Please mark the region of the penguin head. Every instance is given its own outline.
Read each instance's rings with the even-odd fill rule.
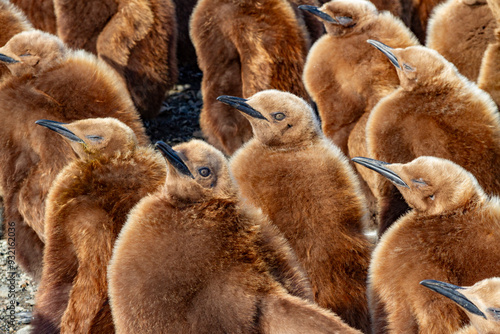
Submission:
[[[425,90],[429,88],[434,91],[438,86],[440,90],[446,90],[449,85],[454,85],[454,79],[459,79],[458,71],[454,65],[448,61],[436,51],[423,46],[413,46],[405,48],[393,48],[375,40],[368,40],[369,43],[386,55],[389,60],[395,67],[399,77],[401,87],[405,90],[410,91]]]
[[[228,163],[222,152],[205,142],[200,140],[191,140],[191,141],[179,144],[172,148],[167,144],[161,141],[157,142],[156,146],[165,158],[168,166],[168,170],[164,190],[168,197],[178,203],[180,202],[189,203],[204,201],[213,197],[224,198],[235,196],[236,192],[229,170]]]
[[[434,280],[423,280],[420,284],[452,300],[463,308],[466,312],[478,333],[500,333],[500,277],[494,277],[480,281],[469,287],[462,287],[447,283]]]
[[[396,163],[390,164],[385,162],[367,158],[359,157],[352,158],[353,161],[373,170],[384,176],[395,185],[401,193],[408,204],[417,211],[429,215],[437,215],[456,210],[469,204],[476,201],[480,201],[485,198],[484,192],[473,175],[458,165],[448,160],[434,157],[421,156],[408,163],[402,164]]]
[[[132,129],[120,121],[114,118],[94,118],[90,119],[77,120],[71,123],[64,123],[48,120],[37,120],[36,124],[41,125],[60,134],[67,140],[78,157],[82,159],[92,159],[99,156],[109,156],[132,151],[136,148],[138,144],[136,136]]]
[[[63,42],[57,37],[48,33],[43,32],[39,30],[32,30],[18,33],[10,39],[4,46],[0,48],[0,61],[6,65],[14,76],[30,75],[35,76],[53,67],[63,60],[66,54],[67,49]]]
[[[348,35],[356,32],[360,32],[364,31],[364,27],[371,21],[370,19],[379,14],[376,8],[371,2],[363,0],[333,0],[320,7],[305,5],[298,6],[299,9],[305,10],[317,16],[324,23],[325,29],[329,35],[338,37]]]
[[[229,96],[219,96],[217,100],[232,106],[239,110],[250,122],[253,129],[254,137],[259,141],[266,145],[274,147],[294,147],[309,144],[321,132],[319,123],[310,105],[306,103],[303,99],[290,93],[272,89],[274,90],[265,90],[255,94],[247,99]]]

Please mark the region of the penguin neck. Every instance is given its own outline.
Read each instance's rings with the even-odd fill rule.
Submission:
[[[264,143],[259,141],[260,144],[266,148],[275,151],[298,151],[307,149],[312,146],[316,145],[321,139],[321,136],[317,133],[310,133],[308,138],[301,138],[296,140],[286,141],[279,141],[281,140],[273,141],[268,143]]]

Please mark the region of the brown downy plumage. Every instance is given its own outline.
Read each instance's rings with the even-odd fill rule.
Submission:
[[[58,175],[50,189],[46,203],[44,268],[36,299],[33,326],[33,333],[114,333],[114,328],[108,303],[107,284],[107,267],[114,243],[130,209],[143,197],[158,190],[163,183],[166,173],[165,162],[151,147],[140,146],[133,131],[123,123],[114,118],[96,118],[76,121],[68,124],[40,119],[37,123],[59,133],[68,141],[76,156]],[[68,145],[59,138],[59,146]]]
[[[15,35],[21,32],[33,29],[30,23],[26,18],[22,11],[15,6],[11,4],[8,0],[0,0],[0,46],[4,45]],[[0,63],[0,82],[5,79],[5,75],[10,75],[10,72],[4,63]]]
[[[456,334],[491,334],[500,333],[500,277],[494,277],[480,281],[469,287],[462,287],[447,283],[434,280],[425,280],[419,283],[451,299],[463,308],[471,321],[471,325],[456,332]]]
[[[376,8],[380,11],[385,10],[383,11],[388,11],[395,16],[400,17],[402,12],[402,6],[400,1],[398,0],[376,0],[372,1],[369,1],[374,4]],[[318,2],[322,5],[326,3],[332,1],[330,0],[319,0]]]
[[[426,46],[437,51],[456,66],[460,73],[467,77],[470,81],[477,81],[483,55],[489,43],[495,41],[494,31],[496,27],[496,23],[491,11],[485,0],[449,0],[436,7],[430,19]]]
[[[395,69],[390,65],[382,54],[366,43],[367,39],[373,38],[396,44],[401,47],[405,47],[419,44],[415,37],[407,27],[397,18],[386,12],[378,12],[373,4],[368,1],[333,0],[319,8],[308,6],[300,6],[305,10],[315,14],[323,21],[327,32],[311,49],[308,55],[304,71],[304,83],[312,99],[316,102],[321,119],[323,132],[348,155],[348,138],[351,131],[363,114],[370,111],[380,98],[397,88],[399,81]]]
[[[297,18],[291,5],[287,0],[200,0],[195,8],[191,20],[191,38],[197,51],[198,63],[203,72],[202,91],[204,104],[200,116],[200,125],[206,140],[229,156],[244,143],[252,137],[252,131],[249,122],[242,116],[234,112],[231,108],[216,101],[217,96],[224,95],[248,97],[262,90],[273,88],[291,92],[304,98],[308,97],[301,78],[308,47],[307,31]]]
[[[37,30],[16,34],[4,47],[0,48],[0,61],[5,62],[12,75],[0,85],[0,115],[4,122],[0,135],[0,188],[4,191],[5,221],[16,223],[16,260],[29,273],[36,278],[40,278],[43,243],[43,232],[44,202],[51,183],[73,154],[69,148],[58,144],[58,140],[33,123],[39,119],[52,119],[64,122],[69,122],[79,119],[95,117],[116,117],[133,129],[141,144],[149,143],[144,128],[122,81],[111,68],[102,61],[83,51],[71,52],[57,37]]]
[[[316,301],[320,306],[331,309],[350,325],[367,332],[369,328],[369,319],[366,297],[366,278],[371,249],[368,241],[363,234],[363,226],[366,222],[366,208],[357,177],[346,158],[338,148],[322,135],[318,122],[311,107],[303,100],[289,93],[272,90],[267,90],[256,94],[247,100],[233,97],[221,96],[218,100],[233,106],[243,112],[252,124],[255,137],[231,157],[231,168],[243,197],[263,211],[288,239],[298,258],[310,277]]]
[[[113,317],[118,333],[341,333],[359,333],[343,323],[339,318],[307,301],[312,297],[309,284],[286,241],[259,211],[242,204],[238,198],[223,154],[202,141],[195,140],[175,146],[175,151],[163,142],[156,144],[168,161],[168,171],[164,186],[160,191],[143,199],[132,211],[117,241],[109,268],[110,298]]]
[[[150,118],[157,115],[167,91],[177,81],[177,62],[176,58],[177,36],[177,30],[174,4],[171,0],[54,0],[57,17],[58,36],[71,47],[88,51],[98,55],[114,68],[125,79],[128,89],[136,107],[143,118]]]
[[[472,174],[451,161],[434,157],[420,157],[406,164],[393,164],[366,158],[352,158],[357,162],[378,172],[395,184],[411,207],[411,211],[397,221],[381,238],[374,252],[370,266],[368,289],[374,333],[452,333],[468,322],[467,317],[456,303],[420,286],[419,281],[431,278],[462,285],[471,285],[480,280],[500,275],[500,256],[498,240],[500,240],[500,199],[496,197],[488,197]]]
[[[435,7],[447,0],[401,0],[402,7],[402,11],[401,18],[405,23],[415,34],[421,43],[423,44],[426,42],[426,38],[429,21]]]
[[[320,8],[308,7],[300,7],[316,14],[324,23],[328,32],[313,47],[308,56],[304,71],[304,81],[309,93],[317,104],[325,135],[341,148],[345,155],[367,155],[365,129],[369,113],[379,99],[396,89],[399,83],[396,71],[383,55],[368,44],[366,40],[372,38],[379,39],[405,47],[418,44],[417,40],[408,28],[397,18],[386,12],[379,13],[369,1],[357,1],[337,0],[327,3]],[[367,184],[361,179],[362,188],[366,197],[373,223],[376,224],[376,200]],[[359,167],[358,172],[368,181],[372,174]]]
[[[57,25],[55,12],[54,7],[54,0],[10,0],[10,2],[14,4],[22,10],[35,28],[53,34],[57,34]]]
[[[400,18],[404,23],[416,36],[421,43],[425,42],[427,27],[427,23],[432,12],[435,6],[436,6],[444,0],[373,0],[372,2],[379,11],[388,11],[395,16]],[[322,4],[329,2],[329,0],[318,0]]]
[[[494,41],[491,41],[486,50],[483,56],[480,71],[478,77],[478,87],[489,93],[497,105],[500,106],[500,66],[498,60],[500,56],[500,2],[497,0],[488,0],[488,5],[492,13],[496,23],[496,28],[494,32]]]
[[[298,9],[300,8],[298,7],[303,5],[310,6],[318,6],[320,5],[319,1],[315,0],[288,0],[294,10],[296,14],[300,24],[305,26],[308,32],[309,42],[309,47],[313,45],[325,32],[323,24],[319,21],[315,15],[309,12]]]
[[[490,96],[457,72],[456,67],[435,51],[426,47],[418,46],[401,49],[393,49],[377,41],[370,42],[387,56],[396,67],[400,80],[401,87],[384,98],[373,108],[368,121],[366,131],[369,156],[374,158],[392,163],[403,163],[408,162],[419,156],[430,155],[452,160],[474,174],[482,188],[489,194],[500,194],[500,122],[496,106]],[[380,234],[409,208],[398,190],[386,180],[375,174],[377,183],[372,190],[379,199]]]

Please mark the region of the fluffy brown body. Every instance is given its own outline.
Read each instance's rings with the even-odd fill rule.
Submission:
[[[359,1],[335,0],[324,5],[319,9],[333,18],[338,17],[350,17],[353,21],[342,25],[324,21],[327,32],[311,49],[308,55],[304,71],[304,82],[311,97],[316,102],[321,119],[323,132],[348,155],[348,138],[351,131],[363,114],[370,111],[380,98],[395,90],[400,83],[395,68],[387,61],[386,57],[366,42],[367,39],[375,39],[405,47],[418,44],[417,40],[408,28],[397,18],[386,12],[379,13],[369,1]]]
[[[54,0],[10,0],[10,2],[14,4],[22,10],[35,28],[53,34],[57,34],[57,25],[55,12],[54,7]]]
[[[495,41],[494,31],[496,27],[496,22],[485,0],[470,1],[456,0],[448,0],[435,9],[430,20],[426,45],[427,46],[437,51],[456,66],[460,73],[467,77],[470,81],[477,81],[483,55],[489,43]]]
[[[179,158],[194,178],[182,174],[170,164],[165,184],[162,190],[142,200],[133,210],[116,244],[109,271],[111,308],[118,333],[276,333],[284,331],[288,333],[359,333],[341,322],[338,317],[313,305],[308,299],[312,298],[309,284],[286,241],[264,217],[254,209],[242,205],[236,195],[224,156],[208,144],[197,140],[175,146]],[[210,170],[210,175],[201,176],[201,169]]]
[[[291,5],[285,0],[264,1],[260,0],[200,0],[196,6],[191,19],[191,38],[197,51],[199,68],[203,71],[202,90],[204,105],[200,115],[200,126],[208,142],[229,155],[252,137],[251,127],[247,120],[229,107],[218,102],[216,98],[221,95],[248,97],[262,90],[273,88],[291,92],[304,98],[308,97],[301,78],[308,47],[307,31],[300,23]]]
[[[81,49],[94,53],[107,62],[125,79],[128,89],[136,107],[142,117],[149,118],[157,115],[167,91],[177,81],[177,62],[176,58],[177,36],[177,28],[174,5],[172,0],[69,0],[53,0],[57,16],[58,34],[65,43],[74,48]]]
[[[489,96],[466,78],[458,74],[456,68],[435,51],[427,48],[418,46],[405,49],[392,49],[402,69],[398,71],[401,83],[400,88],[384,98],[375,106],[370,115],[366,130],[369,156],[382,161],[403,163],[408,162],[419,156],[430,155],[448,159],[457,163],[474,174],[479,183],[488,194],[500,194],[500,154],[500,123],[496,106]],[[376,183],[372,190],[379,200],[379,228],[380,234],[408,209],[398,190],[389,182],[379,175],[375,175]]]
[[[306,88],[317,105],[321,119],[323,132],[348,156],[367,156],[365,129],[369,113],[375,104],[383,97],[397,88],[399,81],[396,71],[383,55],[365,41],[372,38],[388,43],[392,43],[405,47],[418,44],[417,39],[399,19],[386,12],[379,13],[371,3],[364,1],[357,2],[336,0],[323,5],[320,9],[332,17],[350,17],[354,20],[345,26],[324,21],[327,32],[311,49],[307,58],[303,76]],[[376,222],[376,199],[363,179],[361,184],[369,205],[371,216]],[[368,181],[372,174],[364,168],[358,168],[358,172]]]
[[[488,92],[497,105],[500,106],[500,67],[498,64],[498,58],[500,54],[500,3],[495,0],[488,1],[488,5],[495,19],[496,24],[496,28],[494,32],[494,41],[491,40],[483,56],[479,75],[477,80],[478,84],[478,87]]]
[[[421,157],[407,164],[392,164],[387,167],[398,175],[408,184],[409,188],[398,187],[406,200],[413,209],[394,224],[381,238],[374,252],[370,267],[369,284],[369,298],[373,315],[374,333],[450,333],[459,329],[468,322],[468,318],[456,303],[420,285],[419,282],[425,279],[435,279],[459,285],[471,285],[480,280],[500,274],[500,254],[498,244],[500,236],[500,199],[487,197],[472,174],[450,161],[433,157]]]
[[[86,144],[76,143],[71,144],[78,157],[64,168],[54,181],[46,200],[45,234],[46,244],[44,255],[44,265],[42,279],[37,292],[33,326],[33,333],[114,333],[114,328],[108,303],[107,284],[107,266],[110,259],[115,240],[131,208],[143,197],[156,191],[163,183],[166,172],[165,165],[162,157],[150,147],[139,147],[133,131],[122,123],[112,118],[88,119],[71,123],[64,126],[83,140]],[[98,136],[104,138],[95,143],[87,136]],[[62,138],[57,138],[60,146],[67,145]],[[59,137],[56,133],[48,133],[52,136]]]
[[[23,12],[15,6],[11,4],[8,0],[0,0],[0,45],[2,46],[6,44],[13,36],[19,33],[24,31],[31,30],[32,26],[25,16]],[[4,63],[0,63],[0,80],[4,80],[5,76],[10,74],[10,72]]]
[[[300,24],[305,26],[308,32],[309,42],[309,47],[317,41],[325,32],[323,24],[312,14],[299,9],[298,6],[303,5],[319,6],[320,5],[319,1],[315,0],[287,0],[293,8],[298,19]]]
[[[13,37],[0,51],[2,53],[15,58],[20,62],[7,65],[13,74],[0,85],[0,112],[5,123],[0,132],[0,146],[2,150],[0,156],[0,188],[4,190],[5,221],[16,223],[16,259],[25,270],[36,278],[40,278],[44,232],[44,203],[49,188],[57,174],[67,163],[73,154],[69,148],[59,144],[59,139],[33,123],[39,119],[49,119],[66,122],[93,117],[116,117],[133,129],[142,145],[149,142],[142,124],[125,87],[121,79],[105,63],[93,56],[82,51],[74,52],[67,50],[63,43],[54,36],[38,31],[20,33]],[[31,55],[22,57],[29,50]]]
[[[356,175],[341,151],[322,135],[312,110],[305,101],[291,94],[270,90],[256,94],[248,100],[248,104],[263,114],[270,122],[259,119],[251,119],[255,137],[237,152],[231,160],[231,169],[240,188],[242,196],[261,209],[288,239],[311,280],[316,302],[321,306],[332,310],[350,325],[365,332],[369,331],[369,319],[366,297],[366,282],[370,251],[369,243],[362,233],[366,212],[365,204]],[[277,112],[285,113],[286,117],[281,121],[273,120],[271,115]]]

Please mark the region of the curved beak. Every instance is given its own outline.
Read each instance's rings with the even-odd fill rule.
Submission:
[[[362,157],[355,157],[351,159],[351,160],[366,167],[375,171],[385,177],[398,186],[402,186],[408,188],[410,187],[394,172],[385,166],[391,165],[389,163],[373,159]]]
[[[224,103],[229,105],[250,116],[254,118],[261,119],[268,121],[261,113],[246,103],[249,100],[242,98],[224,95],[218,97],[217,100]]]
[[[0,61],[11,64],[12,63],[18,63],[19,61],[12,58],[4,54],[1,54],[0,52]]]
[[[169,145],[162,141],[158,141],[155,146],[162,154],[166,159],[169,164],[173,167],[180,173],[184,175],[188,176],[194,179],[194,177],[185,163],[175,150],[172,149]]]
[[[335,24],[340,24],[337,20],[333,18],[329,15],[320,10],[319,11],[319,7],[307,5],[302,5],[298,6],[299,9],[307,11],[325,21]]]
[[[51,130],[56,132],[61,135],[72,141],[84,144],[85,142],[71,131],[65,127],[66,123],[56,122],[58,121],[46,120],[42,120],[37,120],[35,123],[39,125],[43,126]]]
[[[422,280],[420,284],[448,298],[452,300],[465,309],[471,313],[482,317],[487,319],[484,313],[474,304],[461,293],[457,291],[465,288],[451,284],[435,280]]]
[[[401,67],[396,57],[392,51],[390,51],[394,49],[386,45],[385,44],[375,40],[368,39],[367,42],[372,45],[380,51],[386,56],[388,57],[391,62],[396,68],[401,69]]]

